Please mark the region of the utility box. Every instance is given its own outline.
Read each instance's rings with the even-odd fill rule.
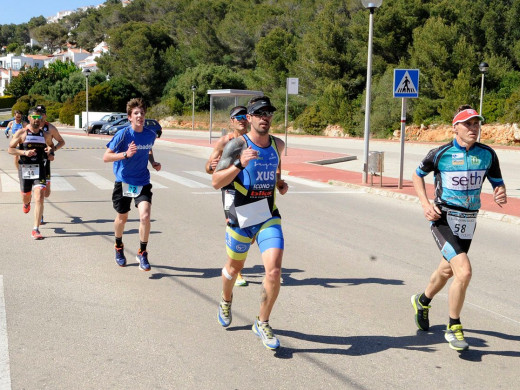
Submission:
[[[380,187],[382,187],[382,174],[384,171],[384,152],[374,151],[370,151],[368,158],[368,171],[371,176],[371,185],[373,185],[373,175],[380,175]]]

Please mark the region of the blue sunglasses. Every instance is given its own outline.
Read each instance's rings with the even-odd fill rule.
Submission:
[[[237,115],[232,118],[236,119],[238,121],[246,120],[247,118],[247,116],[245,115]]]

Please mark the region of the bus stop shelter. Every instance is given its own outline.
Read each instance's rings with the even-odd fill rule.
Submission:
[[[213,119],[214,97],[220,97],[235,98],[235,106],[238,105],[238,98],[248,96],[263,96],[263,92],[261,91],[244,90],[232,89],[223,89],[219,90],[208,90],[207,94],[210,95],[210,112],[209,135],[209,142],[211,145],[212,133]]]

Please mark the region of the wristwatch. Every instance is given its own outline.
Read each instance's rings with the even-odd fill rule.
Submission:
[[[125,152],[123,152],[123,157],[126,159],[128,159],[127,153]]]
[[[244,165],[243,167],[239,158],[237,158],[233,163],[234,166],[241,170],[242,170],[245,168]]]

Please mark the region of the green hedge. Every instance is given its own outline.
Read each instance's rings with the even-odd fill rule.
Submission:
[[[0,96],[0,109],[11,108],[16,102],[16,98],[11,96]]]

